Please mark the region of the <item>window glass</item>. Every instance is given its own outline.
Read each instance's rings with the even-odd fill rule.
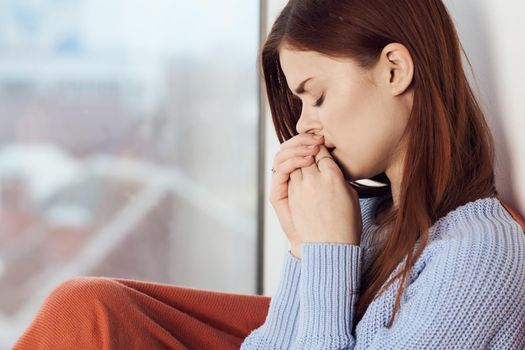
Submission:
[[[104,276],[137,279],[239,293],[255,293],[256,273],[256,239],[258,99],[256,57],[259,29],[259,2],[243,0],[210,1],[156,0],[40,0],[36,1],[0,0],[0,242],[0,344],[12,344],[27,326],[45,297],[59,282],[78,276]]]

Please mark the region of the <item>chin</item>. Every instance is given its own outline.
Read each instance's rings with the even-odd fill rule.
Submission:
[[[369,181],[371,186],[384,185],[384,184],[374,181],[369,179],[378,173],[376,172],[372,172],[362,169],[357,169],[354,167],[351,172],[346,164],[349,164],[336,155],[332,154],[333,159],[338,166],[340,170],[343,175],[345,182]],[[364,183],[367,184],[369,183]]]
[[[355,181],[359,179],[359,177],[351,176],[350,173],[344,163],[334,154],[336,152],[334,151],[332,152],[331,152],[334,162],[337,164],[343,175],[346,182],[351,182]]]

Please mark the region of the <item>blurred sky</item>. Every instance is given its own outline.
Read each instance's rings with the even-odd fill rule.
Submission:
[[[101,51],[109,54],[113,52],[151,55],[182,51],[198,55],[205,53],[212,53],[218,48],[227,45],[235,46],[235,42],[253,42],[253,31],[244,29],[252,27],[254,18],[258,18],[258,6],[254,6],[254,0],[225,0],[221,1],[199,0],[113,0],[0,0],[0,50],[19,51],[31,50],[34,54],[35,44],[44,51],[63,51],[88,53]],[[213,26],[220,26],[220,30],[214,30]]]

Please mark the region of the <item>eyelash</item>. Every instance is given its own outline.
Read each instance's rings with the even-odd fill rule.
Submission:
[[[324,93],[315,103],[313,106],[314,107],[319,107],[323,104],[325,96]],[[294,95],[293,94],[293,98],[299,101],[301,101],[302,100],[298,97]]]
[[[324,100],[324,95],[325,97],[324,93],[316,102],[313,106],[316,107],[320,107],[322,104]]]

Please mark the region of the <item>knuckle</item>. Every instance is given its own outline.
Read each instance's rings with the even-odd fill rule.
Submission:
[[[287,140],[280,144],[280,149],[281,151],[287,148],[290,144],[291,140],[292,140],[294,139],[291,139]]]
[[[310,147],[306,146],[308,150],[314,151],[318,151],[319,147],[319,145],[313,145],[313,147]]]
[[[284,150],[275,154],[274,159],[274,163],[277,164],[281,163],[282,162],[286,159],[286,151]]]
[[[297,161],[299,164],[303,164],[305,163],[307,164],[311,162],[312,161],[312,157],[304,158],[305,157],[301,158]]]
[[[311,150],[306,147],[302,146],[298,146],[295,150],[294,154],[298,156],[301,155],[305,155]]]

